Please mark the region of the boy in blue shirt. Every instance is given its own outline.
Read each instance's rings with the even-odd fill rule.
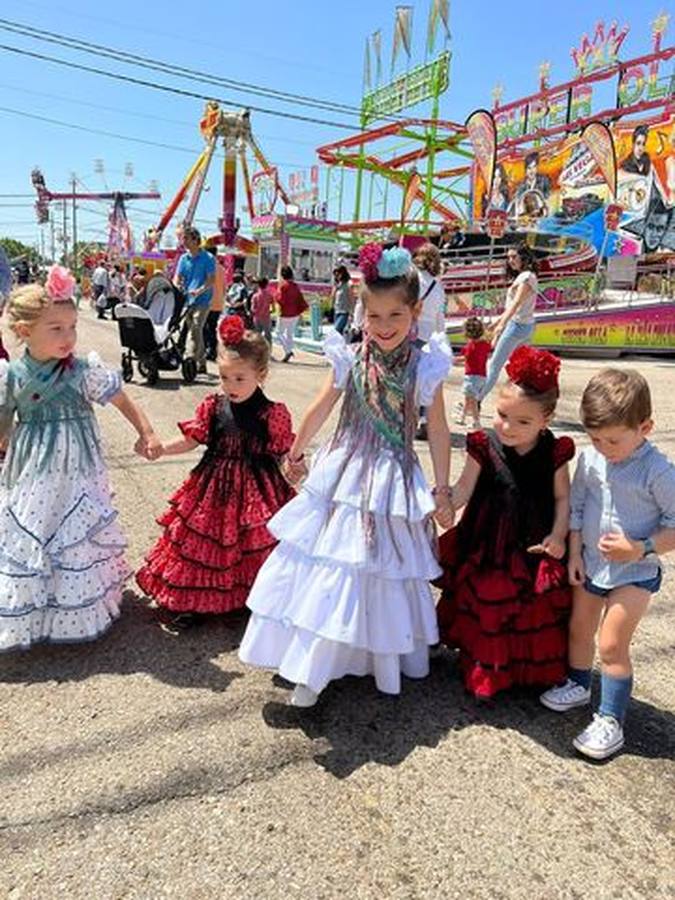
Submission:
[[[646,380],[635,370],[606,369],[590,380],[581,401],[581,420],[594,445],[581,453],[571,489],[569,576],[574,589],[573,613],[570,625],[569,676],[565,684],[546,691],[540,699],[547,708],[560,712],[590,704],[591,669],[595,650],[595,636],[599,626],[598,646],[601,663],[601,704],[590,725],[572,743],[579,752],[594,759],[608,758],[624,746],[623,721],[632,690],[631,639],[654,594],[660,589],[662,573],[659,556],[675,549],[675,466],[647,438],[653,427],[650,391]]]

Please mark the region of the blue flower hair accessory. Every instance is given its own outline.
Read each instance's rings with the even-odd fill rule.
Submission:
[[[378,275],[383,279],[391,279],[405,275],[412,266],[412,258],[410,253],[407,249],[399,247],[395,247],[384,250],[377,264]]]

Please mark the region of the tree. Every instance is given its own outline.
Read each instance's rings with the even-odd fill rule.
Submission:
[[[27,257],[29,262],[40,262],[40,256],[34,247],[25,244],[15,239],[7,237],[0,237],[0,246],[2,246],[10,260],[10,261],[23,256]]]

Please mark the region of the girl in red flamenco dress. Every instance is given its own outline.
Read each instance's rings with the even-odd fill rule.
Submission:
[[[555,438],[549,428],[559,394],[558,377],[560,363],[552,354],[525,346],[515,350],[506,369],[510,380],[498,395],[493,435],[480,431],[467,435],[467,459],[463,473],[452,491],[455,509],[466,507],[458,526],[444,534],[440,540],[443,594],[437,608],[441,640],[449,646],[459,648],[461,669],[467,690],[479,698],[486,698],[515,685],[553,685],[566,677],[567,627],[571,596],[564,564],[568,529],[570,485],[568,463],[576,452],[571,438]]]
[[[289,411],[284,404],[270,401],[260,389],[268,370],[269,348],[262,335],[245,330],[243,321],[235,315],[223,319],[219,329],[221,344],[218,362],[222,391],[207,396],[197,407],[194,419],[178,424],[183,436],[163,446],[161,455],[185,453],[201,444],[206,448],[200,461],[170,500],[169,509],[157,520],[165,529],[135,577],[142,590],[156,601],[157,605],[173,614],[171,627],[186,628],[196,623],[202,614],[221,614],[244,607],[251,586],[260,568],[276,544],[266,525],[269,520],[295,493],[280,473],[280,463],[294,440]]]

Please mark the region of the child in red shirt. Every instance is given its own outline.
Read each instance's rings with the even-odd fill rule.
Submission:
[[[458,423],[464,425],[467,414],[472,417],[472,426],[474,430],[481,430],[479,400],[486,378],[486,369],[488,357],[492,351],[492,346],[487,340],[483,339],[484,329],[483,323],[476,317],[469,317],[465,323],[465,334],[468,339],[464,349],[465,373],[463,389],[464,393],[464,403],[462,412]]]
[[[272,291],[268,286],[269,284],[268,279],[263,277],[257,280],[258,288],[253,295],[251,302],[251,309],[253,320],[254,328],[257,332],[262,333],[270,346],[272,345],[271,320],[271,306],[274,301],[274,296]]]

